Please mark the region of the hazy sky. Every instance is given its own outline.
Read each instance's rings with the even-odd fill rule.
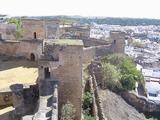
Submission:
[[[0,0],[0,14],[7,14],[13,16],[31,16],[52,15],[72,15],[91,16],[99,16],[118,17],[122,17],[151,18],[159,18],[160,20],[160,0]]]

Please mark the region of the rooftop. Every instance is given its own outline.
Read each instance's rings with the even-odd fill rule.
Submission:
[[[3,91],[1,90],[6,90],[10,89],[10,87],[11,85],[20,84],[34,85],[35,84],[38,77],[38,71],[37,64],[34,62],[29,61],[21,59],[22,60],[16,59],[17,60],[8,59],[4,60],[0,55],[0,90]]]
[[[76,46],[83,46],[83,44],[82,40],[66,39],[58,39],[56,40],[44,40],[48,43],[49,43],[57,45],[63,45]]]

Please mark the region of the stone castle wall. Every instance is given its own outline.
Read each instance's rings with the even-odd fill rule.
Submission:
[[[0,41],[0,53],[3,54],[14,56],[15,56],[20,46],[20,42],[18,41]]]
[[[125,33],[120,31],[111,31],[110,34],[110,38],[112,42],[115,54],[116,53],[124,53],[125,41]]]
[[[40,70],[40,79],[45,79],[44,70],[44,68],[48,67],[50,70],[51,78],[52,78],[59,81],[58,88],[58,98],[59,106],[58,104],[59,112],[59,116],[60,118],[61,110],[62,106],[68,102],[66,101],[70,101],[74,106],[76,110],[75,118],[76,120],[80,120],[81,118],[81,108],[82,90],[82,81],[81,83],[82,77],[82,60],[83,46],[79,46],[75,45],[75,46],[70,45],[64,46],[55,45],[52,47],[51,48],[48,44],[45,48],[44,52],[45,55],[49,55],[53,56],[51,58],[52,61],[45,61],[47,62],[40,61],[39,72]],[[56,53],[53,53],[49,51],[56,51],[57,48],[58,56],[58,60]],[[55,58],[55,54],[56,55],[56,59],[52,59]],[[46,53],[45,54],[46,51],[50,53]],[[50,50],[45,50],[48,49]]]
[[[14,24],[0,24],[0,36],[1,38],[0,39],[4,39],[7,40],[5,39],[10,40],[16,39],[16,25]]]
[[[95,59],[96,58],[102,57],[107,55],[113,52],[112,46],[110,45],[102,45],[100,46],[95,46],[91,47],[83,48],[83,63],[88,63]]]
[[[30,56],[32,52],[35,56],[35,59],[38,60],[38,57],[39,59],[42,53],[42,44],[44,43],[37,41],[26,41],[28,40],[24,41],[25,40],[21,41],[0,41],[0,54],[4,54],[12,56],[22,56],[27,58],[30,59]]]
[[[36,39],[41,39],[39,40],[46,39],[52,39],[59,38],[59,21],[57,20],[39,20],[27,19],[23,19],[22,21],[23,37],[21,39],[27,40],[31,40],[34,39],[34,33],[36,33]]]
[[[34,39],[34,32],[36,32],[36,35],[37,39],[41,39],[45,38],[45,28],[44,30],[45,25],[43,21],[37,20],[27,20],[29,19],[25,20],[26,19],[22,20],[22,24],[23,34],[23,38],[21,39],[30,40]]]
[[[157,102],[152,101],[147,98],[143,96],[139,96],[134,93],[131,93],[125,92],[120,95],[130,104],[136,108],[140,111],[145,112],[160,112],[160,102],[157,101]]]

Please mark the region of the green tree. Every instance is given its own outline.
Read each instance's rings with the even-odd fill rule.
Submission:
[[[61,112],[61,119],[59,120],[74,120],[75,114],[75,109],[73,105],[73,103],[72,105],[69,101],[64,105],[63,106]]]
[[[104,86],[105,89],[107,87],[112,90],[121,90],[122,87],[123,89],[124,90],[133,90],[135,87],[135,83],[138,82],[142,84],[144,87],[144,78],[141,72],[137,70],[135,65],[132,59],[127,56],[123,54],[113,54],[103,58],[102,60],[104,76],[105,84],[102,84],[107,86]]]
[[[134,80],[141,82],[144,81],[144,78],[141,72],[137,70],[135,65],[131,60],[125,59],[124,59],[121,65],[121,74],[124,75],[131,75],[129,74],[133,75]]]
[[[120,73],[118,72],[115,66],[110,64],[111,63],[103,63],[103,71],[104,75],[103,79],[102,88],[104,89],[108,87],[109,89],[114,90],[116,88],[120,88],[121,86],[119,82]]]
[[[7,21],[10,23],[14,23],[16,26],[16,38],[18,39],[24,36],[21,35],[23,34],[22,23],[21,18],[17,19],[19,18],[13,18],[15,17],[11,18]]]
[[[141,72],[137,70],[135,65],[131,60],[125,59],[124,59],[122,63],[120,69],[121,67],[120,71],[121,69],[121,73],[122,77],[121,75],[121,81],[120,79],[123,88],[126,90],[133,90],[135,87],[135,83],[138,82],[139,82],[144,85],[144,78]]]

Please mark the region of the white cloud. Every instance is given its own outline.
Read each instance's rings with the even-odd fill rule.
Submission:
[[[128,17],[155,18],[160,18],[159,12],[160,10],[159,4],[159,0],[0,0],[0,14],[19,15],[21,16],[26,15],[38,15],[36,16],[45,15],[72,15],[91,16],[102,16],[123,17]]]

